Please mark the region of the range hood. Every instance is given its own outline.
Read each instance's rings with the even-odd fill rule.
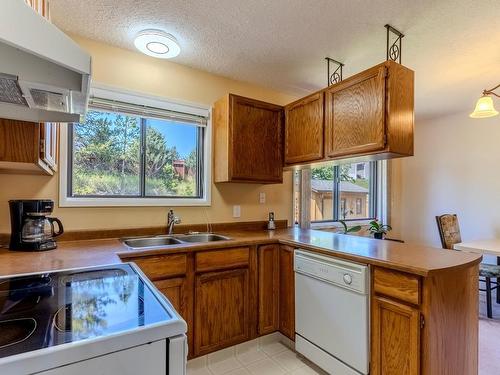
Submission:
[[[78,122],[86,111],[89,97],[91,70],[91,57],[70,38],[56,27],[38,14],[22,0],[2,0],[0,6],[0,118],[39,122]]]

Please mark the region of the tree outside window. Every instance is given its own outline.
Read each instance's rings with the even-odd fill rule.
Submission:
[[[84,123],[70,125],[69,130],[71,153],[71,172],[69,176],[69,195],[76,197],[195,197],[201,196],[200,187],[201,180],[200,171],[200,139],[203,135],[203,129],[192,124],[145,118],[116,113],[96,111],[90,110],[87,114]]]

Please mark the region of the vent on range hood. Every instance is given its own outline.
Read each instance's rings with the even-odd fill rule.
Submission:
[[[32,8],[20,0],[2,0],[0,19],[0,118],[5,118],[28,121],[78,122],[87,109],[89,95],[91,71],[91,57],[72,40],[55,26],[36,13]]]

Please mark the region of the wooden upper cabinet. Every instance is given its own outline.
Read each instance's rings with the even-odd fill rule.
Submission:
[[[215,103],[213,110],[214,148],[214,182],[279,183],[283,182],[283,152],[282,147],[283,139],[282,135],[283,127],[283,108],[280,106],[239,96],[228,94]]]
[[[37,123],[5,119],[0,119],[0,172],[5,173],[10,173],[41,174],[52,175],[57,169],[58,151],[59,123]]]
[[[414,72],[403,66],[390,60],[376,66],[329,87],[325,91],[325,153],[327,158],[334,159],[343,159],[352,156],[376,156],[380,159],[413,155],[414,117]]]
[[[285,106],[285,165],[302,164],[333,160],[343,160],[352,158],[368,161],[408,156],[413,156],[414,118],[414,71],[392,61],[386,61],[307,97]]]
[[[319,92],[299,100],[286,106],[285,109],[285,163],[288,165],[318,160],[323,159],[324,127],[324,96],[323,92]]]
[[[328,157],[335,157],[376,151],[384,149],[385,145],[385,86],[386,66],[379,66],[366,71],[327,89],[325,93],[326,109],[326,153]]]

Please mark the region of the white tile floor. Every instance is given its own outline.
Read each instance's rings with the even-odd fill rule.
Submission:
[[[247,375],[253,374],[264,375],[305,375],[326,374],[283,344],[287,341],[279,334],[272,334],[263,337],[212,353],[208,355],[188,361],[187,372],[188,375]]]

